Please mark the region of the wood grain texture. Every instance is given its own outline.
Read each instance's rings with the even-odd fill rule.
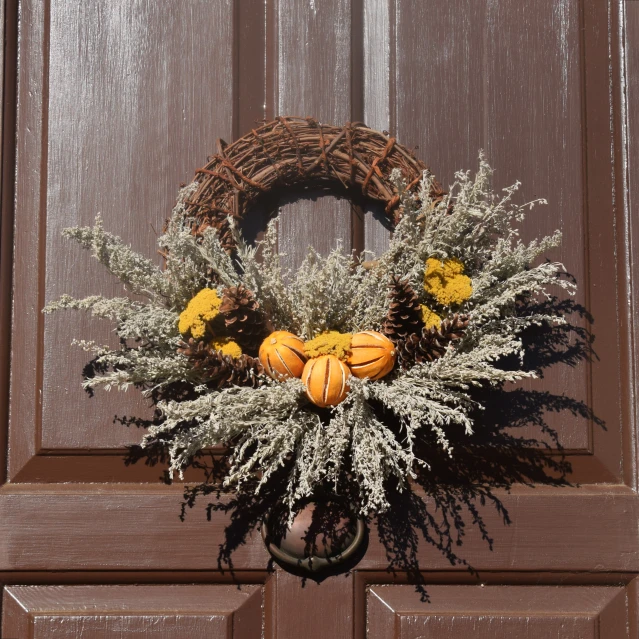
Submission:
[[[179,183],[189,179],[195,163],[212,151],[216,137],[232,136],[233,48],[232,0],[212,3],[201,1],[184,4],[148,2],[99,2],[80,6],[53,0],[50,7],[49,43],[48,100],[45,108],[47,160],[43,159],[42,176],[46,197],[41,214],[46,217],[45,302],[67,293],[78,297],[93,294],[122,295],[122,287],[83,250],[60,237],[63,227],[91,224],[96,214],[101,213],[105,227],[128,239],[133,248],[158,260],[156,239],[172,208]],[[112,422],[115,415],[149,414],[148,408],[136,392],[116,398],[99,392],[94,398],[77,398],[76,389],[87,354],[65,345],[82,334],[115,345],[110,323],[59,314],[45,318],[44,338],[41,446],[45,449],[94,447],[109,448],[122,445],[123,429]],[[203,83],[194,78],[192,61],[217,70]],[[134,427],[125,434],[129,441],[137,441],[140,435]],[[187,42],[190,56],[181,54]]]
[[[266,119],[267,101],[267,62],[266,58],[267,16],[267,0],[234,0],[235,10],[235,66],[233,74],[235,99],[234,101],[233,140],[225,140],[229,142],[238,139]],[[253,214],[244,218],[240,225],[245,238],[250,242],[261,239],[268,222],[268,212],[264,210],[255,210]],[[210,149],[210,156],[218,149]]]
[[[391,131],[390,97],[391,30],[391,6],[388,0],[364,0],[363,9],[363,32],[364,121],[371,127],[380,131]],[[383,212],[379,206],[368,206],[365,211],[364,234],[364,248],[377,256],[383,253],[388,247],[391,233],[384,221]],[[428,158],[423,159],[428,162]]]
[[[212,636],[231,639],[259,639],[262,635],[262,595],[260,586],[181,586],[146,585],[142,586],[15,586],[4,589],[5,614],[2,627],[3,637],[40,639],[51,638],[69,639],[79,637],[95,639],[105,639],[122,635],[128,639],[147,637],[177,638],[190,637],[203,639]]]
[[[1,196],[0,233],[0,336],[0,415],[0,484],[5,482],[7,468],[7,426],[9,411],[10,356],[11,332],[11,302],[13,259],[13,202],[15,171],[15,116],[17,61],[17,40],[18,6],[15,0],[2,4],[1,15],[3,78],[0,87],[3,95],[1,129],[2,171],[0,181]]]
[[[634,384],[634,374],[626,355],[628,348],[626,328],[621,328],[614,344],[612,333],[606,329],[612,325],[627,326],[623,313],[625,293],[619,288],[613,297],[609,289],[612,279],[623,282],[628,262],[627,244],[629,239],[623,227],[620,209],[617,204],[618,186],[616,178],[622,170],[622,161],[617,151],[620,145],[621,129],[614,122],[620,110],[611,87],[608,97],[599,89],[604,85],[610,87],[613,80],[610,71],[611,67],[618,67],[619,59],[611,54],[617,49],[619,40],[615,28],[618,5],[588,0],[583,3],[583,47],[585,64],[583,107],[586,119],[585,142],[586,154],[585,177],[585,192],[587,207],[587,239],[585,244],[588,266],[587,306],[594,316],[593,330],[596,338],[594,347],[597,357],[591,369],[591,406],[594,413],[604,421],[605,428],[593,428],[591,434],[593,455],[617,477],[626,481],[635,466],[634,455],[629,449],[632,428],[624,428],[623,424],[633,424],[632,417],[628,410],[628,388]],[[613,257],[606,254],[605,245],[616,245]],[[623,461],[614,451],[627,449],[624,468]],[[608,21],[610,31],[607,35],[598,27]],[[616,350],[620,355],[611,356]]]
[[[275,575],[276,589],[273,612],[275,638],[290,638],[319,636],[337,639],[346,639],[352,637],[353,629],[353,586],[351,574],[337,576],[329,580],[318,583],[312,580],[302,580],[298,577],[279,570]],[[297,610],[297,614],[290,613]]]
[[[12,366],[10,404],[8,476],[14,475],[20,467],[36,453],[37,441],[37,417],[40,406],[40,395],[37,382],[41,368],[38,362],[41,355],[38,344],[41,294],[41,275],[39,250],[42,236],[39,213],[41,195],[40,172],[43,132],[43,88],[45,84],[44,50],[45,13],[41,4],[32,5],[26,4],[21,8],[22,30],[20,37],[20,63],[24,73],[19,82],[17,95],[18,103],[23,103],[29,114],[22,114],[30,122],[16,138],[15,192],[20,194],[20,206],[24,206],[24,213],[18,217],[19,207],[14,205],[14,218],[15,232],[13,256],[14,291],[12,309]],[[26,224],[21,236],[28,242],[21,244],[19,219]],[[20,427],[11,428],[17,418]]]
[[[606,430],[575,414],[549,415],[549,422],[558,432],[565,450],[580,451],[590,459],[576,459],[575,470],[596,481],[614,481],[621,476],[621,466],[609,454],[623,444],[617,420],[610,404],[596,402],[596,396],[615,372],[615,358],[605,359],[614,349],[606,327],[617,322],[615,305],[604,299],[603,279],[611,277],[598,256],[606,254],[602,247],[615,223],[609,152],[611,129],[602,123],[612,107],[604,107],[605,93],[594,88],[608,84],[600,62],[609,56],[599,25],[609,20],[606,3],[545,2],[546,11],[523,3],[461,1],[444,6],[426,2],[369,0],[366,6],[378,9],[365,24],[389,34],[367,51],[366,71],[380,89],[377,98],[390,104],[373,106],[376,94],[370,94],[365,110],[387,117],[402,142],[420,145],[418,154],[429,162],[446,186],[457,169],[476,165],[477,150],[484,147],[497,171],[494,183],[499,187],[526,177],[520,196],[525,200],[547,195],[550,206],[536,209],[521,230],[525,240],[561,225],[564,235],[563,248],[556,255],[577,279],[580,289],[577,301],[590,309],[595,317],[597,371],[584,362],[575,368],[559,364],[547,371],[543,380],[523,383],[528,390],[559,392],[595,407],[594,413],[607,424]],[[592,189],[600,192],[596,205],[590,203]],[[390,54],[385,51],[385,41],[390,40]]]
[[[522,227],[522,237],[527,240],[563,229],[564,239],[561,249],[549,257],[561,260],[580,285],[579,302],[585,302],[588,284],[585,256],[585,230],[587,210],[584,204],[584,176],[583,59],[580,3],[576,0],[544,0],[539,4],[464,0],[442,6],[439,2],[400,0],[396,3],[395,80],[392,109],[396,115],[395,132],[401,141],[417,144],[445,188],[453,183],[456,170],[467,169],[476,170],[478,150],[483,149],[495,170],[495,187],[502,188],[520,179],[523,183],[516,200],[524,202],[545,196],[550,205],[533,211]],[[584,365],[575,370],[561,364],[548,371],[544,383],[528,382],[522,386],[535,389],[559,388],[569,396],[587,401],[590,383],[588,366]],[[560,430],[563,448],[591,450],[590,423],[563,415],[551,423]]]
[[[79,6],[63,3],[22,3],[21,66],[18,108],[15,274],[18,290],[23,290],[23,282],[33,282],[14,304],[14,350],[21,351],[14,381],[16,405],[13,414],[11,473],[14,477],[20,467],[40,449],[110,449],[138,441],[141,433],[114,423],[116,415],[148,416],[150,409],[138,394],[116,396],[100,393],[92,398],[78,390],[86,355],[69,345],[74,336],[115,344],[110,324],[91,320],[78,314],[41,317],[40,307],[63,293],[81,296],[91,293],[122,294],[122,288],[85,252],[60,237],[62,228],[75,224],[90,224],[99,212],[106,228],[126,238],[137,249],[152,257],[156,252],[155,240],[171,210],[179,183],[190,178],[195,163],[213,149],[216,136],[231,137],[233,114],[233,1],[211,3],[195,0],[181,6],[141,1],[132,2],[102,2]],[[203,83],[191,72],[194,61],[218,70]],[[43,385],[31,395],[24,384]]]
[[[351,52],[350,39],[351,21],[350,2],[343,0],[324,0],[320,2],[302,2],[298,0],[278,0],[275,31],[277,35],[276,115],[290,115],[311,116],[329,124],[339,125],[351,120]],[[283,204],[280,209],[280,253],[284,255],[283,262],[287,268],[297,269],[312,244],[321,254],[327,254],[339,241],[347,251],[352,245],[351,203],[313,191],[312,198]]]
[[[266,0],[234,0],[235,12],[234,34],[236,63],[233,71],[234,89],[234,104],[235,112],[232,138],[236,139],[245,134],[266,116],[266,66],[265,62],[266,16]],[[208,153],[214,152],[212,147]],[[221,99],[228,99],[227,95]]]
[[[10,286],[6,280],[11,272],[12,261],[11,232],[8,215],[1,215],[0,220],[0,331],[4,334],[10,334]],[[8,359],[9,355],[9,340],[0,340],[0,424],[4,424],[7,416],[8,402],[7,394],[9,379]],[[3,106],[0,118],[0,152],[4,156],[6,149],[12,149],[12,145],[6,144],[5,131],[5,80],[0,83],[0,102]],[[0,68],[5,69],[5,57],[7,10],[7,5],[3,4],[0,8]],[[4,193],[8,185],[4,175],[0,175],[0,201],[3,211],[7,200]],[[0,427],[0,450],[6,449],[6,429]],[[3,469],[0,473],[0,483],[4,482],[4,458],[0,454],[0,465]],[[7,162],[3,160],[2,167],[6,166]],[[14,130],[11,125],[9,131]]]
[[[218,512],[207,522],[204,506],[189,513],[184,522],[179,519],[181,496],[177,491],[166,493],[136,488],[99,489],[75,485],[52,487],[46,491],[36,486],[25,486],[12,493],[6,488],[0,496],[0,570],[218,570],[219,548],[225,537],[228,516]],[[492,552],[475,527],[469,526],[464,539],[463,556],[477,570],[541,570],[606,572],[615,571],[639,571],[639,505],[632,491],[611,488],[583,489],[537,489],[516,489],[512,495],[499,495],[514,523],[507,527],[494,510],[482,509],[482,516],[494,543]],[[257,530],[232,555],[234,570],[265,570],[269,558]],[[372,530],[367,553],[358,565],[361,570],[385,570],[388,565],[387,549]],[[417,546],[416,557],[420,566],[433,570],[450,569],[450,564],[436,548],[424,541]]]
[[[535,639],[542,637],[549,639],[622,639],[629,637],[627,630],[626,592],[623,587],[517,586],[429,586],[430,602],[423,602],[412,586],[375,586],[370,588],[368,595],[368,638],[420,639],[439,637],[461,639],[470,636],[489,639]]]
[[[628,272],[624,280],[626,284],[626,300],[628,305],[629,345],[634,370],[639,372],[639,335],[636,330],[639,325],[639,299],[636,294],[636,283],[639,279],[639,199],[639,110],[637,106],[639,102],[639,3],[627,0],[623,5],[623,19],[619,26],[622,38],[621,60],[623,61],[625,74],[619,79],[617,92],[624,107],[621,125],[625,133],[623,149],[625,170],[623,174],[622,192],[626,193],[624,226],[627,230],[629,241],[627,251],[629,257]],[[628,401],[632,409],[632,415],[635,423],[639,423],[639,402],[637,398],[636,385],[630,387]],[[634,460],[639,459],[636,440],[630,440],[629,444],[634,450]],[[630,480],[636,488],[638,483],[636,463]]]

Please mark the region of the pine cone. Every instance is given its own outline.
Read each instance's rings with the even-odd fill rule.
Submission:
[[[246,351],[257,352],[261,343],[268,333],[265,315],[250,290],[240,284],[239,286],[226,288],[223,293],[223,299],[219,311],[224,321],[227,333],[233,339]]]
[[[392,276],[390,286],[389,297],[391,301],[387,316],[382,325],[381,332],[396,345],[414,335],[419,337],[424,327],[420,304],[416,294],[410,284],[396,276]]]
[[[412,334],[397,344],[398,365],[405,369],[417,363],[430,362],[443,356],[450,344],[462,338],[470,319],[465,315],[455,314],[450,318],[443,320],[439,328],[422,329],[421,334]]]
[[[182,342],[177,352],[186,356],[191,360],[194,369],[200,373],[204,382],[208,385],[218,388],[234,385],[239,386],[250,386],[257,388],[262,382],[258,375],[264,371],[259,360],[244,354],[237,358],[231,357],[213,349],[202,341],[196,341],[191,338],[188,343]]]

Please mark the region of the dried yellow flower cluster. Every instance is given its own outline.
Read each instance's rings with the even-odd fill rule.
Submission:
[[[178,329],[182,335],[189,336],[200,340],[207,337],[207,331],[211,335],[211,324],[218,316],[222,300],[214,289],[205,288],[198,292],[188,303],[186,309],[181,313],[179,318]],[[239,357],[243,353],[240,347],[235,341],[223,336],[215,336],[210,344],[212,348],[232,357]]]
[[[440,305],[447,306],[460,304],[470,298],[472,291],[471,279],[463,274],[464,266],[462,262],[457,259],[449,259],[441,260],[437,258],[429,258],[426,262],[426,267],[424,275],[424,290],[435,298]]]
[[[178,328],[183,335],[189,334],[195,339],[201,339],[205,337],[208,323],[212,321],[219,313],[219,309],[222,301],[215,290],[206,288],[198,292],[197,295],[190,300],[185,310],[180,314]]]
[[[424,305],[421,305],[422,321],[423,319],[424,324],[427,329],[433,328],[437,328],[441,325],[442,319],[439,315]]]
[[[304,351],[307,357],[312,359],[325,355],[333,355],[342,361],[346,361],[351,353],[351,349],[352,333],[343,334],[336,331],[330,331],[322,334],[309,341],[304,343]]]
[[[217,338],[211,341],[210,346],[214,349],[221,352],[222,354],[230,356],[236,358],[240,357],[242,353],[241,347],[234,341],[229,338]]]

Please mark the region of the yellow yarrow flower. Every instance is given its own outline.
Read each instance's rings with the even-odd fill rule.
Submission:
[[[433,328],[439,328],[443,319],[433,311],[426,306],[421,304],[422,319],[427,329]]]
[[[185,335],[189,334],[195,339],[203,339],[206,333],[207,324],[213,320],[219,313],[219,309],[222,301],[215,290],[206,288],[198,292],[196,296],[191,299],[187,305],[186,309],[180,314],[178,328],[181,334]]]
[[[304,352],[309,359],[316,358],[323,355],[333,355],[342,361],[346,361],[351,353],[351,348],[352,334],[343,334],[336,331],[328,331],[304,343]]]
[[[210,344],[211,348],[221,352],[225,355],[228,355],[234,358],[238,358],[242,355],[242,351],[240,346],[234,341],[228,338],[220,338],[213,340]]]
[[[426,267],[424,275],[424,290],[435,298],[437,302],[445,306],[460,304],[470,298],[472,291],[472,283],[470,277],[463,275],[464,267],[462,262],[455,258],[442,260],[435,258],[429,258],[426,262]]]

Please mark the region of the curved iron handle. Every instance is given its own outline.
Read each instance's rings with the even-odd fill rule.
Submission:
[[[336,566],[345,562],[354,555],[364,539],[366,530],[364,519],[360,516],[357,520],[357,524],[355,536],[349,546],[343,551],[335,555],[328,557],[311,556],[304,558],[298,558],[284,551],[273,543],[268,541],[269,534],[268,527],[268,516],[263,520],[261,532],[264,543],[271,555],[281,563],[296,569],[303,569],[313,573],[327,568]]]

